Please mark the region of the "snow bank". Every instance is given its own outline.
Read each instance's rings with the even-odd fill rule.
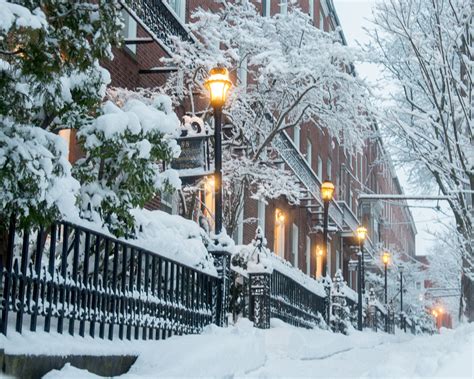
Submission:
[[[131,213],[135,217],[138,228],[136,235],[136,239],[130,239],[120,238],[120,240],[155,253],[161,256],[189,266],[206,273],[210,275],[217,275],[212,256],[208,252],[204,244],[202,234],[202,229],[194,222],[177,215],[171,215],[162,211],[156,210],[155,211],[135,209]],[[103,233],[113,238],[116,238],[100,223],[87,221],[77,217],[66,219],[66,220],[98,232]]]
[[[66,354],[138,354],[138,359],[129,372],[119,378],[166,377],[200,377],[213,378],[236,377],[281,378],[296,377],[327,378],[381,378],[394,377],[413,378],[426,377],[473,378],[472,358],[474,353],[474,324],[463,325],[455,330],[443,330],[440,335],[428,336],[416,336],[399,332],[395,335],[367,331],[361,332],[353,330],[348,336],[319,329],[296,328],[276,319],[271,319],[271,328],[267,330],[254,329],[248,320],[242,319],[234,326],[220,328],[213,325],[207,327],[201,335],[176,336],[166,340],[154,341],[110,341],[36,332],[25,332],[24,336],[12,332],[8,337],[0,336],[0,348],[4,348],[7,353]],[[45,378],[96,377],[86,371],[80,371],[68,365],[59,371],[53,371]]]

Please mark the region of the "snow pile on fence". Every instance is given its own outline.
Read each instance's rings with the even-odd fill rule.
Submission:
[[[255,242],[245,245],[237,245],[234,250],[234,255],[232,261],[232,268],[237,272],[245,276],[252,272],[266,272],[271,273],[275,270],[288,277],[315,294],[321,297],[326,297],[326,293],[323,284],[319,281],[314,279],[307,275],[287,261],[278,256],[269,249],[263,246],[260,251]],[[239,266],[238,262],[242,263]]]
[[[135,239],[131,239],[119,238],[123,241],[161,256],[189,266],[211,275],[217,275],[212,256],[208,252],[204,242],[203,230],[194,222],[177,215],[171,215],[162,211],[157,210],[153,211],[142,209],[134,209],[131,214],[135,217],[138,228]],[[106,227],[96,222],[92,222],[78,218],[70,218],[65,220],[71,222],[115,238]]]

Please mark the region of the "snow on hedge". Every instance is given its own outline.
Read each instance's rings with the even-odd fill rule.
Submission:
[[[134,209],[131,212],[138,226],[135,239],[119,238],[119,239],[137,247],[144,249],[161,256],[183,264],[210,275],[217,275],[212,256],[208,252],[204,242],[203,230],[194,222],[177,215],[171,215],[162,211],[157,210],[153,211],[142,209]],[[66,219],[68,221],[99,232],[114,238],[113,234],[104,226],[99,222],[92,222],[77,217]]]
[[[0,174],[1,189],[0,194],[0,207],[5,214],[10,214],[14,212],[24,221],[33,219],[44,221],[49,217],[55,218],[65,214],[72,214],[77,213],[75,206],[75,195],[80,185],[71,175],[71,166],[67,158],[67,149],[65,141],[56,135],[40,128],[17,124],[9,118],[0,116]]]

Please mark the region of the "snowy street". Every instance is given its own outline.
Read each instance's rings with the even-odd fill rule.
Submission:
[[[133,348],[140,350],[138,359],[130,371],[120,378],[157,377],[210,377],[214,378],[247,377],[273,378],[277,377],[358,378],[384,378],[393,377],[416,378],[420,377],[473,378],[474,338],[474,325],[467,325],[454,330],[443,330],[440,335],[428,336],[415,336],[398,332],[395,336],[378,333],[353,331],[349,336],[331,333],[321,330],[308,330],[289,326],[273,318],[271,329],[264,331],[253,328],[250,322],[242,320],[236,326],[225,329],[209,326],[202,335],[175,337],[165,341],[135,343]],[[90,377],[86,372],[67,366],[63,370],[50,372],[45,378]],[[127,343],[120,343],[116,348],[127,350]],[[99,344],[98,340],[90,344]]]

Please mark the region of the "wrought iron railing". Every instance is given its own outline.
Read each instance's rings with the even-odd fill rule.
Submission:
[[[151,33],[167,47],[170,48],[172,44],[171,40],[173,36],[178,37],[185,41],[191,41],[192,39],[190,33],[182,22],[177,17],[171,9],[169,5],[163,0],[121,0],[121,3],[135,14],[142,22]]]
[[[302,286],[301,284],[279,272],[275,270],[271,273],[270,296],[270,317],[278,318],[292,325],[308,328],[313,328],[320,324],[325,313],[325,298],[321,297]]]
[[[295,174],[298,178],[319,204],[322,204],[321,194],[319,189],[321,185],[320,179],[316,175],[308,163],[297,149],[289,137],[284,131],[275,136],[272,142],[273,145],[285,162]],[[341,231],[343,228],[343,212],[335,202],[331,202],[329,209],[329,215],[331,219]]]
[[[6,264],[2,271],[1,332],[6,335],[9,325],[9,317],[15,317],[15,329],[21,333],[27,320],[31,332],[42,326],[47,333],[54,327],[61,334],[66,326],[69,334],[83,336],[88,332],[91,337],[130,339],[161,339],[176,334],[199,333],[205,325],[215,322],[215,293],[219,282],[218,278],[125,242],[83,227],[65,222],[58,223],[36,231],[18,230],[13,219],[9,229],[9,239]]]

